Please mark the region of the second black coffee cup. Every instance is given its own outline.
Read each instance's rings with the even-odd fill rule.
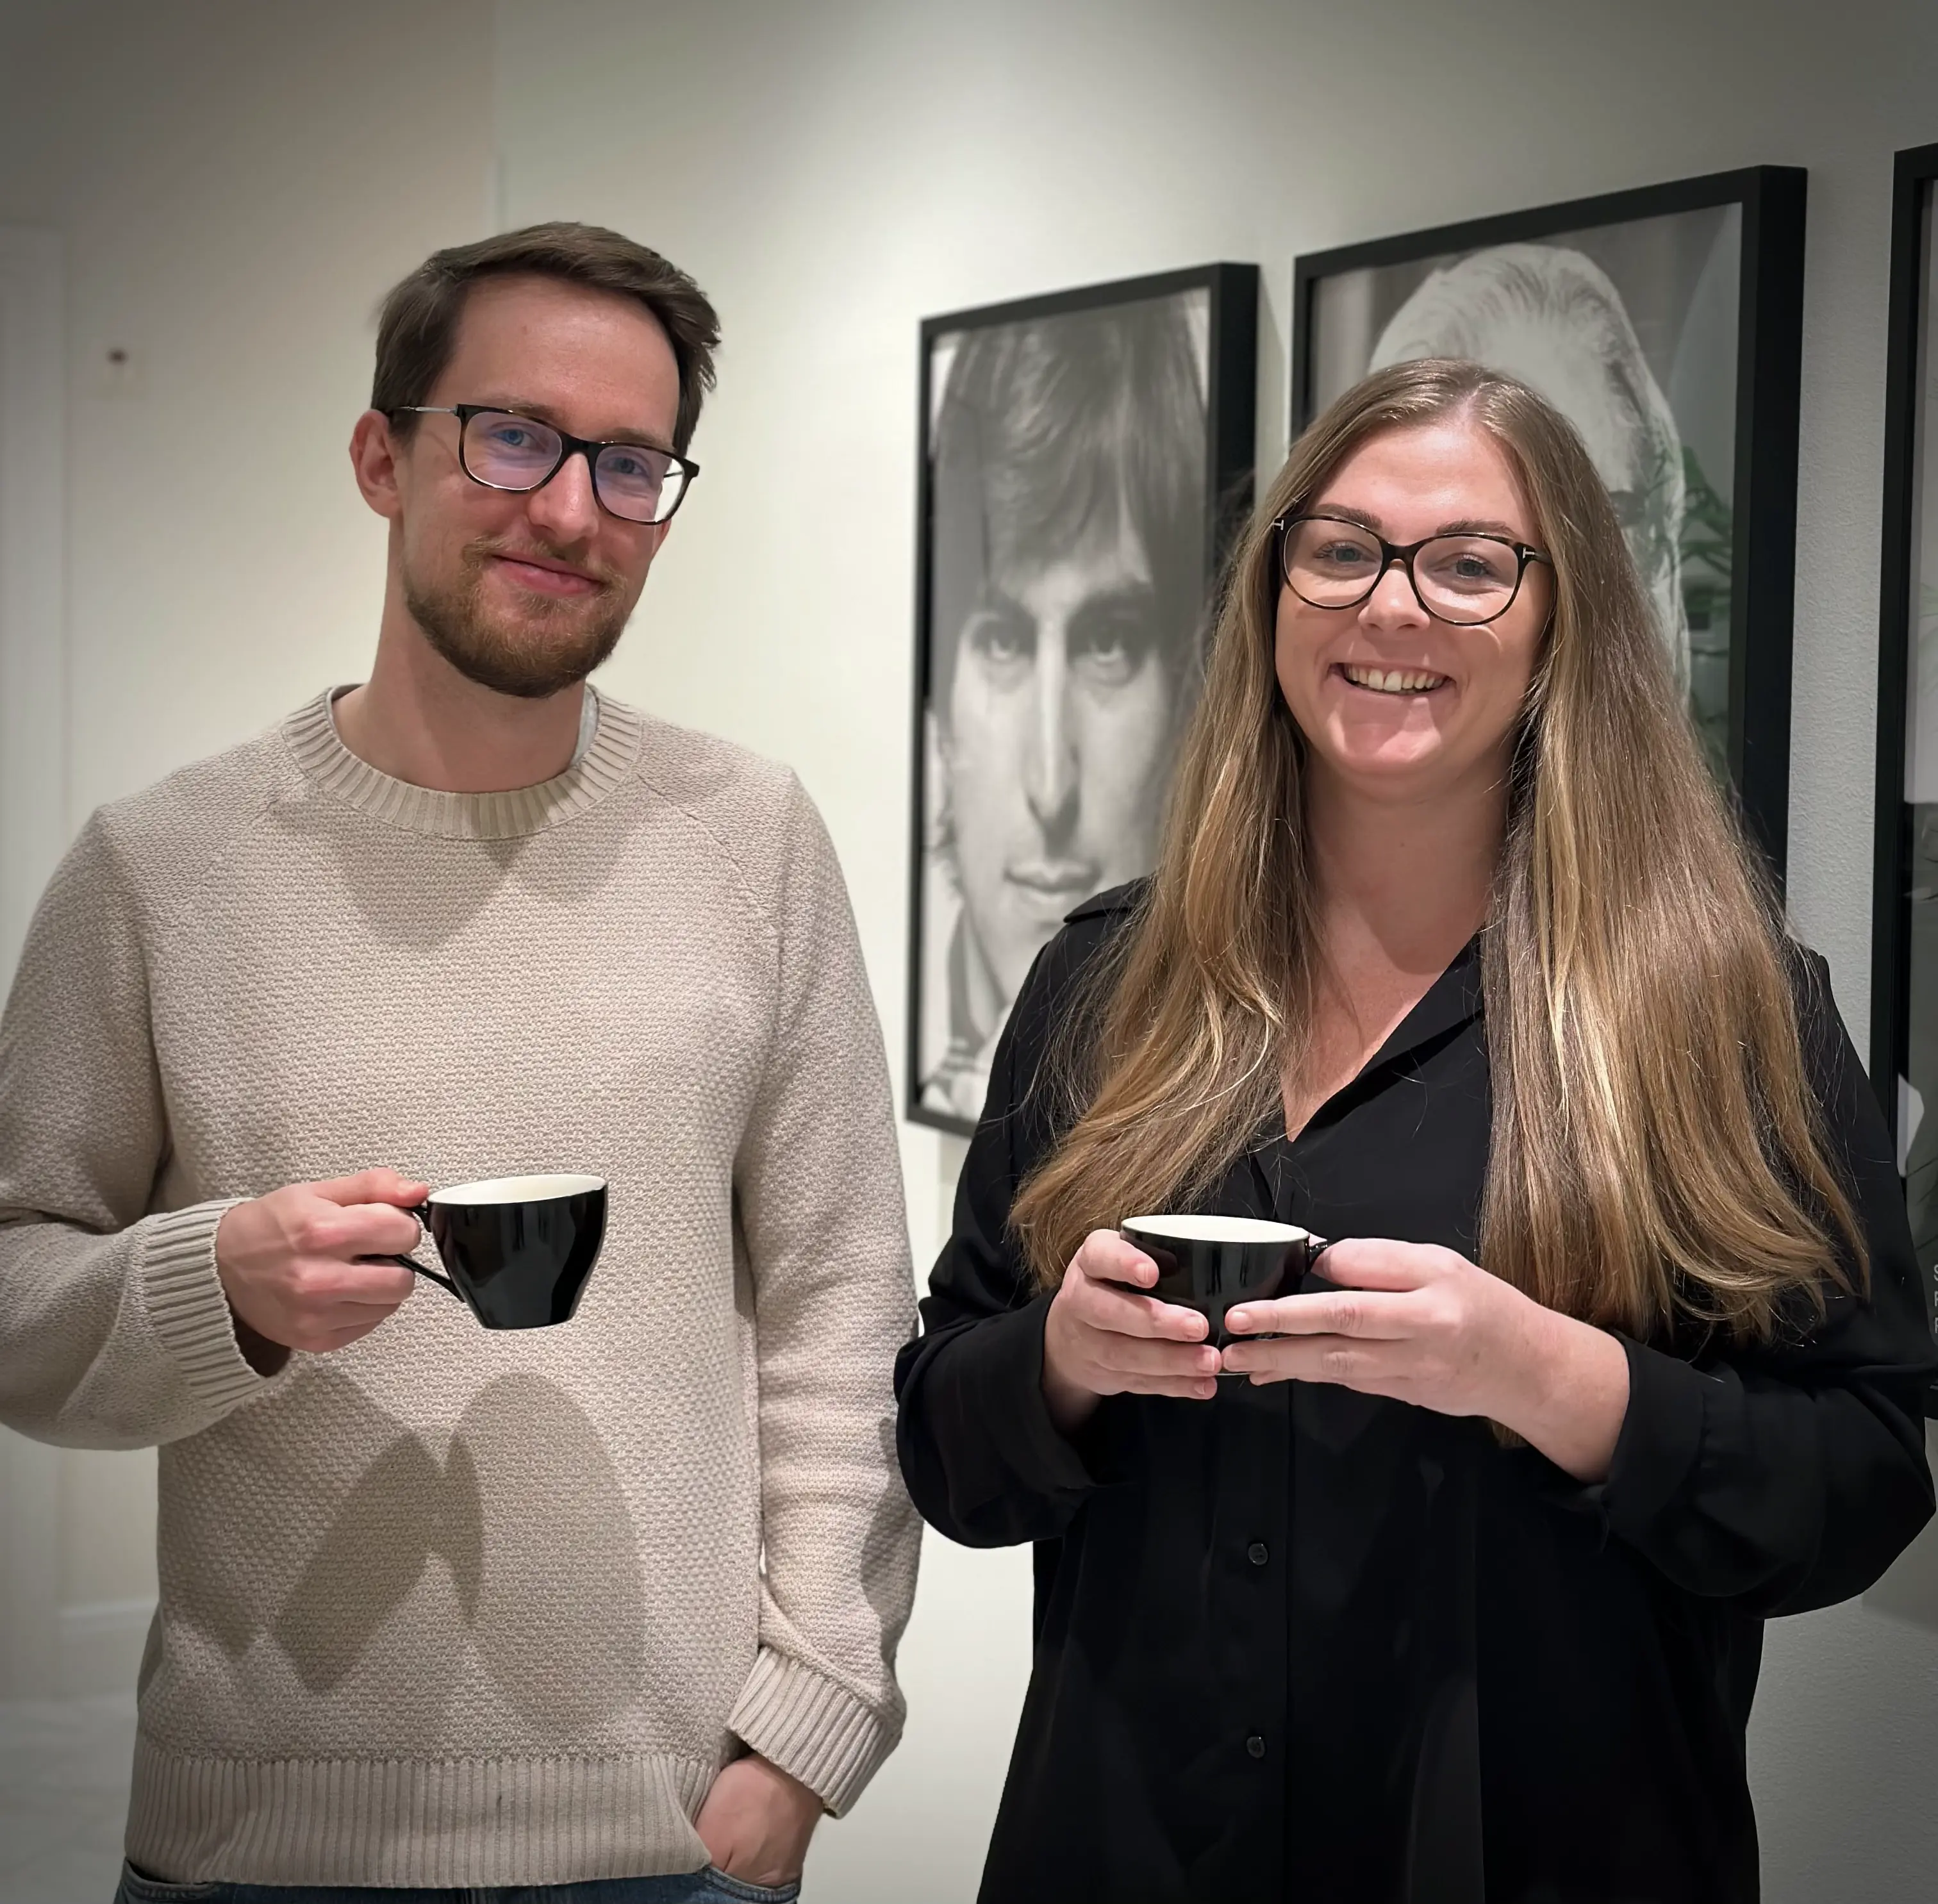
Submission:
[[[476,1181],[437,1190],[412,1211],[428,1230],[448,1274],[442,1274],[404,1255],[390,1259],[433,1282],[466,1303],[481,1324],[491,1329],[519,1329],[560,1324],[572,1317],[601,1247],[606,1223],[607,1186],[603,1179],[584,1175],[539,1175]]]
[[[1207,1213],[1135,1216],[1120,1223],[1119,1233],[1150,1258],[1159,1271],[1157,1283],[1146,1292],[1162,1301],[1192,1308],[1207,1316],[1212,1344],[1223,1348],[1230,1340],[1225,1320],[1228,1310],[1249,1301],[1265,1301],[1295,1292],[1326,1241],[1298,1227],[1268,1220]]]

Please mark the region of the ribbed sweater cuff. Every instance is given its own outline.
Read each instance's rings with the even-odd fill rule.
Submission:
[[[901,1729],[835,1683],[799,1661],[763,1647],[728,1721],[731,1730],[750,1748],[814,1790],[831,1814],[839,1817],[849,1809],[898,1741]]]
[[[238,1347],[232,1316],[215,1268],[214,1236],[221,1218],[239,1199],[224,1198],[151,1217],[139,1267],[146,1309],[154,1331],[181,1374],[195,1401],[212,1422],[265,1386],[268,1380],[249,1365]]]

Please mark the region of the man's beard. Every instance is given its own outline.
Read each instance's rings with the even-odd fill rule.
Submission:
[[[543,699],[582,682],[612,654],[623,631],[630,609],[622,592],[612,578],[601,574],[599,595],[556,600],[534,594],[516,621],[494,617],[484,606],[484,563],[492,555],[532,554],[561,561],[569,559],[545,548],[507,550],[488,538],[469,545],[462,551],[459,578],[448,587],[432,590],[421,586],[406,564],[403,581],[404,606],[436,651],[466,679],[494,691],[522,698]]]

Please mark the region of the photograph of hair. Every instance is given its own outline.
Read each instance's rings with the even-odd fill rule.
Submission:
[[[1209,577],[1207,400],[1207,292],[1202,288],[945,334],[933,344],[925,755],[919,1101],[924,1110],[971,1124],[981,1111],[991,1051],[1030,963],[1076,904],[1150,869],[1177,739],[1195,697]]]

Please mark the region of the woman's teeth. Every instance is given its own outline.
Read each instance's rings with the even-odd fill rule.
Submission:
[[[1341,669],[1346,679],[1353,685],[1375,691],[1396,694],[1411,694],[1428,691],[1443,684],[1447,678],[1436,674],[1417,671],[1384,671],[1375,668],[1347,666]]]

